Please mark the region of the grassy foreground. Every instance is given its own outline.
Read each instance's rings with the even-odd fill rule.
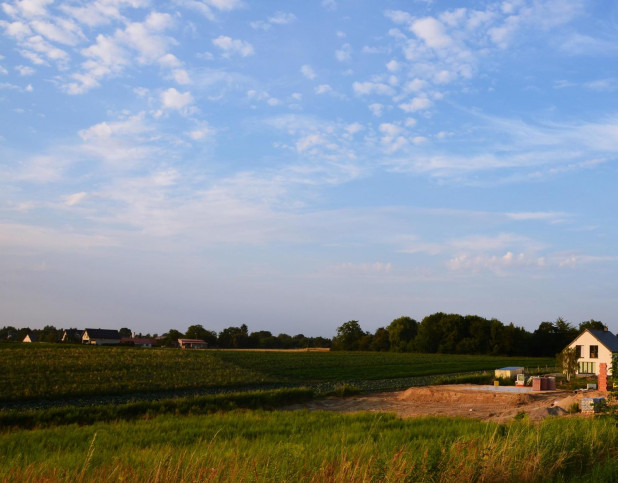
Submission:
[[[388,379],[398,379],[494,369],[502,366],[519,365],[533,368],[554,364],[550,359],[455,355],[341,352],[255,352],[233,351],[191,351],[176,349],[144,349],[51,344],[5,344],[0,347],[0,402],[123,394],[189,390],[248,389],[271,388],[278,385],[298,385],[354,381],[374,381]]]
[[[271,481],[492,481],[616,481],[618,477],[618,432],[613,419],[549,419],[538,425],[516,422],[506,426],[467,419],[430,418],[403,420],[392,415],[363,413],[348,415],[303,411],[287,412],[236,411],[203,416],[165,416],[133,422],[98,423],[92,426],[67,426],[29,431],[21,430],[6,432],[0,437],[0,481]]]

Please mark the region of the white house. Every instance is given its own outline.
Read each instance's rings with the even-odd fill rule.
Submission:
[[[612,362],[612,358],[614,354],[618,355],[618,338],[611,332],[607,330],[595,330],[587,329],[578,336],[568,347],[576,350],[578,358],[578,374],[599,374],[599,363],[607,363],[608,375],[611,375]]]

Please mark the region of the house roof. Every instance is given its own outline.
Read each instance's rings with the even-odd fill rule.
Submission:
[[[98,329],[86,328],[84,333],[87,333],[90,339],[116,339],[120,340],[121,338],[118,330],[108,329]]]
[[[609,331],[588,329],[589,332],[606,347],[612,352],[618,352],[618,338],[613,333]]]
[[[63,332],[65,333],[67,337],[71,337],[75,338],[79,337],[81,338],[83,331],[76,329],[67,329]]]
[[[203,344],[207,345],[207,344],[204,340],[196,339],[178,339],[178,342],[181,344],[185,344],[189,343],[194,344]]]
[[[133,337],[135,338],[123,338],[122,337],[121,342],[132,342],[136,345],[148,345],[146,344],[156,345],[157,343],[157,339],[155,338]]]

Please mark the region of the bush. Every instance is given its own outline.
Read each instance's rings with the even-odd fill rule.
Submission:
[[[327,395],[341,397],[345,397],[354,395],[359,394],[360,390],[357,386],[349,384],[342,384],[335,387],[331,392],[327,393]]]

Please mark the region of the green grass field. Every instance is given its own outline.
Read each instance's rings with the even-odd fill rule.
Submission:
[[[554,364],[551,359],[421,354],[312,352],[184,351],[176,349],[151,349],[15,344],[0,347],[0,401],[12,403],[13,410],[0,410],[0,481],[372,481],[498,481],[548,481],[609,482],[618,480],[618,433],[615,419],[608,417],[590,419],[552,418],[534,426],[525,420],[502,425],[469,419],[429,418],[401,420],[390,414],[359,413],[350,415],[322,412],[261,410],[312,398],[316,386],[360,382],[364,389],[378,388],[382,381],[428,380],[445,376],[518,364],[534,369]],[[155,392],[155,398],[125,402],[88,400],[88,405],[50,407],[43,403],[46,398],[141,393]],[[225,388],[236,393],[200,395],[160,400],[156,390],[166,394],[194,388],[207,390]],[[308,388],[249,390],[303,384]],[[29,410],[25,401],[41,401]]]
[[[554,364],[551,359],[425,354],[334,352],[262,352],[240,351],[194,351],[175,349],[144,349],[52,344],[6,344],[0,347],[0,402],[118,394],[127,394],[196,389],[203,390],[272,387],[278,385],[299,385],[356,381],[374,381],[386,379],[397,379],[495,369],[506,365],[521,365],[533,368]]]
[[[0,481],[376,481],[482,481],[501,482],[556,481],[609,482],[618,479],[618,433],[613,419],[550,419],[538,425],[521,422],[502,425],[467,419],[427,418],[403,420],[387,414],[341,414],[299,411],[289,412],[235,411],[204,416],[161,416],[150,420],[104,423],[81,427],[75,425],[29,431],[19,430],[4,433],[0,438]]]

